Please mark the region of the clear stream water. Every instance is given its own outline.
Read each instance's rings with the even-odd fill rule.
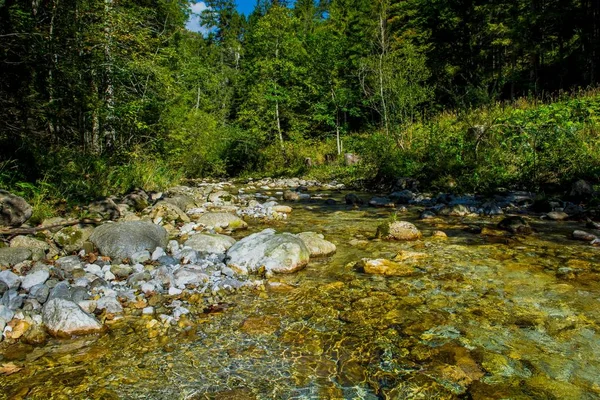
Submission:
[[[112,324],[108,334],[69,340],[51,340],[45,346],[14,345],[0,349],[0,364],[12,362],[24,369],[0,379],[0,390],[6,398],[61,399],[593,399],[600,398],[600,249],[568,239],[568,235],[579,223],[531,221],[537,232],[531,236],[490,238],[464,231],[469,224],[496,224],[497,218],[449,218],[417,222],[418,209],[410,208],[400,219],[412,221],[424,232],[424,238],[416,242],[386,242],[371,239],[378,225],[394,211],[319,204],[296,204],[288,221],[251,225],[250,233],[269,226],[287,232],[316,231],[339,246],[333,257],[313,260],[303,272],[274,278],[283,284],[272,290],[235,293],[224,298],[224,311],[205,314],[203,303],[191,307],[193,313],[176,327],[165,327],[147,318],[128,316]],[[420,273],[409,277],[386,277],[359,273],[350,264],[363,258],[390,258],[403,249],[427,254],[413,261]],[[429,237],[435,229],[447,232],[448,240]],[[342,192],[330,195],[341,200]]]

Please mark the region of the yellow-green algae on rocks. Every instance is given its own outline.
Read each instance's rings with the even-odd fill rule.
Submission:
[[[344,206],[294,206],[293,217],[285,222],[270,222],[278,231],[296,233],[308,230],[321,233],[338,247],[331,257],[312,260],[306,269],[292,275],[274,276],[264,290],[240,292],[215,300],[216,305],[208,309],[196,298],[186,298],[191,312],[174,325],[126,309],[125,318],[111,322],[108,334],[65,340],[52,339],[43,346],[0,343],[0,387],[7,398],[56,399],[539,399],[592,399],[600,397],[600,250],[568,239],[569,223],[538,222],[532,236],[508,236],[496,241],[483,234],[468,233],[460,220],[417,221],[415,209],[402,216],[423,231],[423,238],[412,242],[375,240],[376,227],[389,217],[390,210],[351,209]],[[354,266],[362,259],[384,259],[407,264],[416,272],[400,276],[367,274]],[[448,235],[447,240],[436,240],[431,233],[441,230]],[[267,227],[251,224],[245,235]],[[481,218],[481,224],[499,221]]]

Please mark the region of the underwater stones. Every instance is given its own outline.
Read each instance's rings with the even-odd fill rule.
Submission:
[[[190,247],[196,251],[219,254],[224,254],[236,242],[235,239],[225,235],[215,234],[199,233],[191,236],[184,244],[184,246]]]
[[[497,227],[502,230],[507,231],[514,234],[528,235],[532,233],[533,231],[531,227],[527,221],[523,217],[517,216],[511,216],[504,219],[498,223]]]
[[[144,250],[153,251],[158,247],[166,247],[168,240],[168,235],[166,230],[162,227],[153,223],[144,221],[131,221],[127,222],[111,223],[102,225],[96,228],[90,238],[90,239],[99,249],[102,254],[113,259],[122,259],[129,258],[136,253]]]
[[[278,234],[272,229],[267,229],[261,232],[253,234],[235,243],[227,252],[227,265],[239,273],[245,274],[258,271],[263,266],[267,272],[280,273],[292,273],[305,267],[308,263],[310,255],[309,250],[301,239],[294,235],[289,233]]]
[[[223,212],[210,212],[201,215],[196,222],[203,225],[208,228],[218,228],[234,230],[244,229],[248,227],[247,223],[235,215],[229,213]]]
[[[303,232],[296,235],[298,237],[302,240],[310,252],[310,257],[315,257],[328,256],[336,252],[336,246],[332,243],[324,239],[324,235],[313,232]]]
[[[419,231],[415,225],[409,222],[403,221],[395,221],[393,222],[386,222],[378,226],[376,234],[376,237],[384,239],[393,240],[410,241],[419,239],[422,237],[422,233]]]
[[[240,328],[242,332],[249,334],[255,335],[264,334],[272,334],[279,330],[281,323],[280,318],[273,316],[250,316],[244,320]]]
[[[414,275],[418,272],[413,266],[384,259],[363,259],[354,265],[358,270],[367,274],[372,274],[388,276],[398,276],[402,277]]]
[[[23,198],[10,193],[10,192],[4,190],[0,190],[0,226],[7,226],[18,227],[25,223],[32,215],[32,208]]]
[[[86,313],[74,302],[59,298],[55,298],[48,301],[43,307],[42,316],[43,322],[50,334],[56,337],[69,337],[77,335],[82,335],[102,332],[105,328],[100,322],[90,315]]]

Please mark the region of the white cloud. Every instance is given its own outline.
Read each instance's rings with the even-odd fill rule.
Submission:
[[[191,14],[186,24],[186,29],[194,32],[198,32],[204,34],[208,32],[208,28],[201,26],[200,19],[200,15],[203,10],[207,9],[207,5],[201,1],[194,3],[190,3]]]

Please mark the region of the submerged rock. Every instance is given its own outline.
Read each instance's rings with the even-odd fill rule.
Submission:
[[[0,226],[9,226],[18,227],[25,223],[32,215],[32,208],[23,198],[10,193],[10,192],[4,190],[0,190]]]
[[[358,270],[367,274],[373,274],[389,276],[409,276],[413,275],[418,271],[413,266],[384,259],[361,259],[355,266]]]
[[[223,212],[210,212],[202,215],[198,218],[197,222],[209,228],[220,228],[233,230],[244,229],[248,227],[247,223],[235,215],[229,213]]]
[[[305,267],[308,263],[310,255],[309,250],[301,239],[294,235],[289,233],[278,234],[272,229],[267,229],[261,232],[253,234],[235,243],[227,252],[228,261],[227,262],[228,266],[241,273],[256,272],[263,266],[267,272],[278,273],[292,273]]]
[[[225,235],[200,233],[191,236],[184,244],[184,245],[197,251],[210,253],[223,254],[236,242],[235,239]]]
[[[498,223],[498,228],[512,233],[517,234],[528,235],[532,233],[533,231],[531,227],[527,221],[523,217],[517,216],[511,216],[504,219]]]
[[[374,197],[369,201],[369,205],[373,207],[382,208],[382,207],[391,208],[395,207],[395,203],[389,198],[385,197]]]
[[[336,246],[332,243],[324,239],[324,235],[311,232],[303,232],[295,236],[299,237],[310,251],[310,257],[328,256],[336,252]]]
[[[382,224],[377,227],[376,237],[384,239],[410,241],[419,239],[422,237],[422,233],[419,231],[415,225],[409,222],[403,221],[397,221],[393,222],[387,222]]]
[[[69,337],[77,335],[82,335],[95,333],[99,333],[105,330],[104,326],[95,318],[85,312],[74,302],[59,298],[55,298],[48,301],[44,306],[42,313],[43,322],[48,330],[53,336],[60,337]]]
[[[124,222],[105,224],[100,226],[95,229],[90,239],[98,248],[103,255],[116,259],[123,259],[132,257],[136,253],[145,250],[152,252],[158,247],[166,247],[168,240],[168,235],[166,230],[162,227],[151,222],[139,221]]]
[[[345,200],[346,204],[351,205],[360,205],[364,204],[364,201],[354,193],[350,193],[345,196]]]

